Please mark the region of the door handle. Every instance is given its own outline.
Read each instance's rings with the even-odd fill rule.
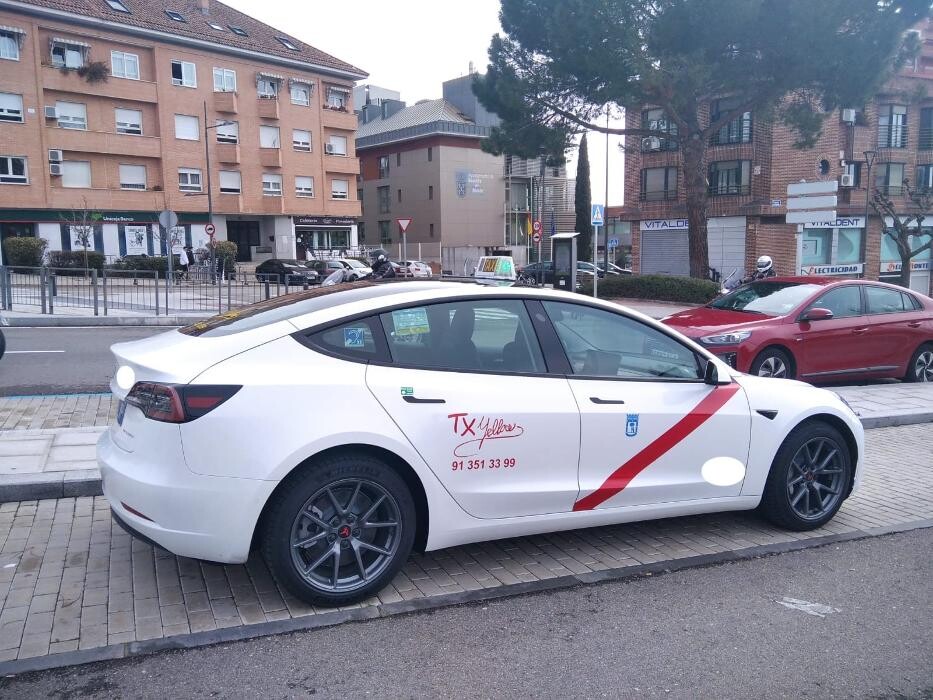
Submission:
[[[407,403],[414,404],[444,404],[446,400],[437,398],[419,398],[411,395],[403,396],[403,400]]]
[[[921,326],[921,322],[919,321],[911,321],[907,323],[908,327],[913,328],[917,328]]]
[[[861,335],[866,333],[869,329],[867,327],[863,327],[861,328],[857,328],[852,330],[852,333],[856,335]]]
[[[597,397],[590,397],[590,401],[598,405],[621,405],[625,404],[625,400],[604,399]]]

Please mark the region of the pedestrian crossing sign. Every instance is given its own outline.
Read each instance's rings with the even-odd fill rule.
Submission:
[[[591,222],[593,226],[604,226],[604,206],[600,204],[591,204]]]

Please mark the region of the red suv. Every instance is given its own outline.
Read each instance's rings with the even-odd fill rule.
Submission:
[[[663,321],[703,345],[741,371],[764,376],[795,378],[812,382],[840,381],[854,379],[895,377],[910,381],[933,382],[933,299],[902,288],[873,281],[807,277],[776,277],[747,284],[701,308],[691,309],[666,317]]]

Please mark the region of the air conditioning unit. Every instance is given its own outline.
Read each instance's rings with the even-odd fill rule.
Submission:
[[[840,179],[840,187],[855,187],[855,169],[854,164],[847,164],[844,169]]]
[[[63,167],[62,163],[50,163],[49,167],[49,171],[51,176],[63,176]]]
[[[63,161],[63,151],[59,149],[50,149],[48,152],[48,159],[50,163],[59,163]]]
[[[855,124],[857,115],[856,109],[852,108],[846,108],[842,110],[842,121],[849,124]]]
[[[659,137],[651,136],[642,139],[642,149],[650,151],[660,150],[661,146],[661,141]]]
[[[46,119],[50,120],[54,120],[58,118],[56,106],[52,105],[46,105],[44,108],[44,115]]]
[[[333,154],[335,153],[335,149],[333,145],[329,143],[325,143],[325,153],[328,154]]]

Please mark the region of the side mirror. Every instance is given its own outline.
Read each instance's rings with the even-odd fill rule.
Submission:
[[[800,321],[808,321],[810,322],[833,319],[834,315],[830,309],[820,307],[814,307],[805,312],[800,318]]]
[[[719,382],[718,371],[715,363],[707,360],[704,371],[704,383],[708,385],[717,385]]]

